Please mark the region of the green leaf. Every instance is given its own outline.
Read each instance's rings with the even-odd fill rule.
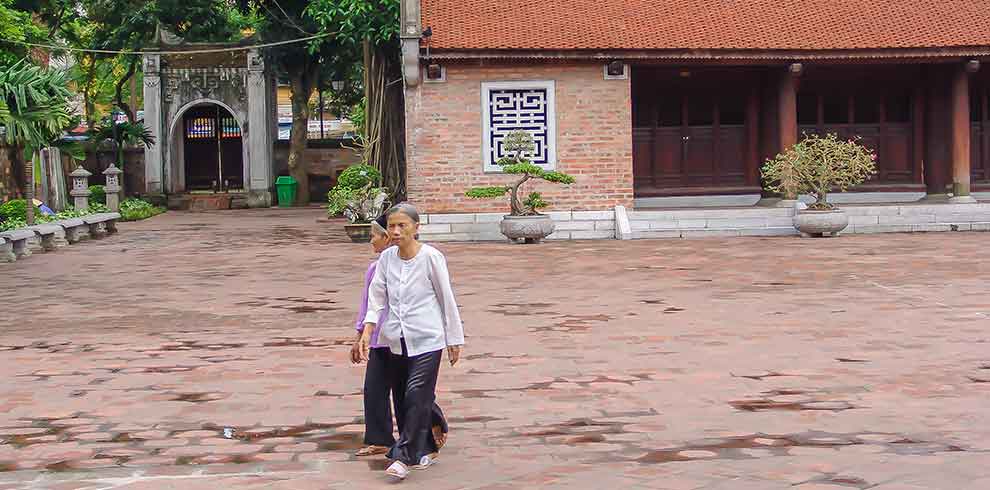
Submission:
[[[517,163],[509,165],[504,165],[502,169],[505,174],[527,174],[540,177],[544,174],[544,170],[535,164],[526,162],[522,163]]]
[[[479,187],[470,189],[466,193],[467,197],[478,199],[495,198],[501,197],[510,191],[510,188],[506,186],[493,186],[491,187]]]
[[[542,195],[538,192],[532,192],[522,203],[534,212],[538,209],[545,208],[549,205],[545,200],[542,199]]]
[[[551,182],[563,184],[572,184],[575,182],[575,178],[572,176],[561,172],[553,171],[548,172],[544,172],[540,177],[544,180]]]

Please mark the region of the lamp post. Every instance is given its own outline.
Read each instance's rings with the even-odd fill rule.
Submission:
[[[92,174],[81,166],[77,166],[77,168],[70,174],[73,184],[70,194],[74,199],[74,207],[77,211],[89,208],[89,197],[91,193],[88,184],[88,179]]]
[[[111,212],[119,212],[120,194],[121,189],[119,177],[123,172],[112,163],[103,173],[106,178],[105,190],[106,204]]]

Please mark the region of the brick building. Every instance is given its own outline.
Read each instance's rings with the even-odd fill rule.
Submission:
[[[505,202],[467,200],[463,192],[473,186],[508,182],[490,163],[500,157],[500,139],[514,128],[532,131],[538,143],[535,162],[575,175],[577,183],[569,188],[537,184],[558,213],[613,210],[616,204],[636,210],[680,207],[753,206],[771,197],[761,192],[760,168],[765,160],[797,141],[802,132],[836,132],[842,136],[859,136],[878,152],[878,176],[839,198],[850,202],[913,202],[939,195],[964,204],[990,190],[989,68],[983,66],[990,57],[990,4],[985,0],[887,0],[816,2],[797,0],[603,0],[505,0],[496,4],[479,0],[403,0],[402,24],[409,198],[431,213],[480,213],[504,211]]]

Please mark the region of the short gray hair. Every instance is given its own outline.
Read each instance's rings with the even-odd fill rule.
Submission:
[[[408,203],[405,202],[394,205],[387,211],[387,217],[397,213],[401,213],[407,216],[416,223],[420,223],[420,219],[418,211],[416,207]]]
[[[387,234],[387,230],[380,225],[377,221],[373,221],[369,224],[371,225],[371,230],[373,234],[382,235],[383,235]]]

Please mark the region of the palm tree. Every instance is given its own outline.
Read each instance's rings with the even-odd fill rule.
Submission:
[[[34,223],[34,207],[32,203],[34,196],[34,160],[41,149],[52,145],[60,140],[64,131],[72,123],[72,115],[68,104],[71,94],[67,88],[67,75],[63,71],[39,67],[22,60],[16,64],[0,69],[0,138],[8,144],[24,151],[25,161],[26,185],[25,194],[28,225]]]
[[[114,124],[112,117],[108,117],[90,131],[90,137],[93,145],[97,146],[110,139],[115,144],[117,164],[119,168],[123,169],[123,149],[125,145],[130,146],[142,145],[149,148],[154,144],[155,140],[150,130],[144,126],[142,122],[122,122]]]

